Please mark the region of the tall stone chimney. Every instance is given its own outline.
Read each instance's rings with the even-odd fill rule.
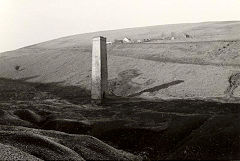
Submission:
[[[106,38],[102,37],[95,37],[94,39],[93,37],[92,50],[92,78],[91,93],[91,97],[93,101],[97,101],[101,102],[103,98],[104,98],[107,91],[108,79],[107,59],[107,55]]]

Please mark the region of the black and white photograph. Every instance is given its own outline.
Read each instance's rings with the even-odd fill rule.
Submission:
[[[0,161],[89,161],[107,160],[112,161],[203,160],[240,160],[240,0],[0,0]]]

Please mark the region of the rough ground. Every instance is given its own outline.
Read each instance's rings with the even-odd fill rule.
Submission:
[[[36,84],[29,84],[5,79],[1,79],[0,82],[0,133],[0,160],[80,160],[141,160],[141,158],[121,150],[118,150],[110,146],[96,138],[89,135],[92,128],[92,124],[90,121],[84,114],[90,110],[94,110],[98,111],[98,108],[78,105],[70,103],[48,92],[37,90],[42,85]]]
[[[192,24],[183,24],[158,26],[91,33],[66,37],[30,46],[0,54],[0,107],[0,160],[17,160],[22,159],[37,160],[56,159],[89,160],[93,159],[124,160],[138,160],[142,158],[156,160],[170,159],[239,160],[240,156],[239,100],[240,88],[235,90],[232,98],[226,98],[225,92],[229,84],[228,80],[231,75],[240,72],[240,21],[230,22],[212,22]],[[145,44],[115,44],[108,46],[108,69],[110,94],[102,106],[94,106],[90,104],[89,91],[91,83],[91,37],[102,35],[107,37],[110,41],[127,37],[134,39],[142,39],[147,38],[158,39],[165,34],[169,35],[173,31],[176,35],[176,41],[157,41]],[[191,39],[184,38],[184,34],[191,34]]]
[[[163,32],[167,34],[173,32],[177,33],[181,35],[187,33],[194,37],[182,40],[180,36],[176,40],[169,42],[138,44],[115,44],[108,46],[108,57],[109,79],[110,84],[112,84],[111,89],[114,94],[120,96],[127,96],[132,95],[147,98],[174,98],[219,97],[223,97],[228,84],[228,79],[232,74],[240,72],[240,40],[240,22],[234,21],[232,22],[214,22],[191,24],[181,24],[129,29],[93,33],[70,36],[26,47],[13,51],[2,53],[0,55],[0,76],[5,78],[18,79],[24,78],[26,81],[47,83],[52,82],[59,82],[65,85],[72,85],[81,87],[89,90],[91,83],[91,38],[98,35],[106,36],[109,40],[119,39],[125,37],[129,37],[133,39],[146,38],[158,38]],[[236,90],[235,97],[239,95],[239,89]],[[152,92],[148,92],[149,88]]]
[[[80,160],[86,159],[131,160],[140,160],[140,156],[146,159],[158,160],[169,159],[192,159],[231,160],[240,158],[240,131],[239,127],[240,119],[240,105],[232,103],[221,103],[213,101],[195,100],[148,101],[140,99],[115,97],[109,96],[102,106],[94,106],[90,104],[89,91],[79,88],[71,86],[67,87],[63,87],[53,84],[26,83],[19,80],[0,79],[0,84],[0,132],[1,159],[26,159],[33,160],[40,159],[44,160],[49,159],[63,159]]]

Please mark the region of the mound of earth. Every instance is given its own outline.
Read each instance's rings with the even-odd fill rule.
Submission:
[[[93,137],[85,135],[72,135],[65,133],[54,131],[47,131],[21,127],[11,126],[6,126],[0,125],[0,137],[1,147],[6,149],[0,152],[0,156],[2,160],[12,160],[13,158],[19,160],[82,160],[133,160],[138,158],[131,154],[114,148]]]
[[[0,148],[5,149],[0,152],[1,160],[9,160],[14,159],[21,160],[60,160],[134,160],[149,159],[153,160],[176,159],[230,160],[240,159],[240,132],[239,128],[240,116],[240,105],[237,103],[222,103],[211,100],[203,100],[189,99],[148,101],[148,100],[110,96],[99,106],[90,104],[90,95],[86,94],[83,101],[77,97],[69,98],[68,93],[74,87],[69,88],[51,84],[30,83],[17,80],[0,79],[0,85],[5,85],[9,88],[1,88],[0,92],[5,94],[0,96]],[[72,95],[78,95],[80,89],[73,91]],[[22,95],[28,95],[32,97],[22,97]]]
[[[85,108],[60,99],[57,96],[40,91],[36,88],[40,84],[31,84],[13,80],[1,79],[0,86],[5,85],[5,88],[1,88],[0,103],[0,159],[3,160],[141,160],[141,157],[132,154],[112,147],[96,138],[92,136],[83,134],[90,134],[91,126],[87,118],[82,115],[80,111]]]

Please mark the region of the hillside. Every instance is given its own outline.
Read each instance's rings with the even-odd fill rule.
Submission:
[[[98,36],[102,36],[107,37],[108,41],[112,41],[115,39],[123,39],[124,37],[128,37],[132,39],[147,39],[145,38],[158,39],[163,35],[167,36],[173,34],[180,38],[184,34],[188,34],[192,36],[192,40],[200,41],[213,40],[230,40],[239,39],[240,35],[239,31],[240,25],[240,21],[231,21],[227,22],[209,22],[197,23],[175,24],[155,26],[132,28],[115,30],[96,32],[70,36],[57,39],[45,42],[27,47],[28,48],[41,48],[54,49],[74,47],[80,47],[91,45],[92,37]]]
[[[76,85],[90,90],[91,76],[91,38],[98,35],[106,36],[109,41],[126,37],[137,39],[149,38],[153,39],[158,38],[163,34],[169,34],[173,32],[179,35],[186,33],[193,36],[192,38],[183,42],[183,38],[168,42],[141,44],[117,44],[109,45],[108,50],[108,55],[109,81],[110,89],[115,95],[124,96],[139,96],[147,98],[178,98],[201,97],[220,97],[224,96],[224,92],[228,85],[228,77],[233,73],[239,72],[239,61],[240,43],[238,40],[240,37],[240,22],[208,22],[204,23],[168,25],[107,31],[70,36],[30,46],[13,51],[2,53],[0,55],[0,73],[1,77],[17,79],[23,78],[28,81],[41,82],[58,82],[67,85]],[[235,95],[239,94],[236,90]],[[147,92],[149,88],[151,92]]]
[[[240,87],[234,93],[234,97],[228,98],[224,93],[229,84],[229,77],[235,73],[240,73],[240,22],[208,22],[204,23],[168,25],[100,32],[70,36],[30,46],[0,54],[0,160],[143,160],[240,160],[240,131],[239,127],[240,119]],[[116,44],[108,45],[109,94],[101,105],[92,104],[90,95],[91,75],[91,38],[99,35],[106,36],[109,41],[126,37],[133,39],[142,39],[149,38],[154,41],[144,43]],[[175,34],[176,40],[160,40],[163,35],[171,35]],[[191,38],[186,39],[185,34],[190,34]]]

